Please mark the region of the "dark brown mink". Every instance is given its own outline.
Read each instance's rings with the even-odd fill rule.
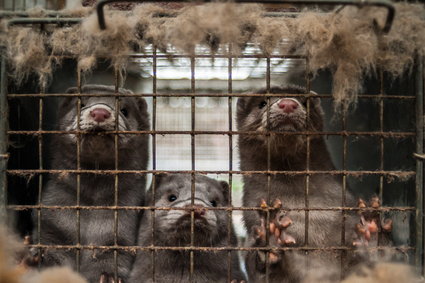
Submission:
[[[344,245],[368,245],[371,232],[375,238],[376,232],[381,226],[376,214],[360,216],[362,228],[355,225],[359,222],[359,215],[348,213],[344,223],[342,210],[322,210],[328,208],[344,206],[356,206],[355,198],[346,190],[343,204],[343,194],[342,177],[330,174],[309,174],[307,189],[307,178],[305,174],[271,174],[269,182],[266,174],[243,175],[244,188],[243,207],[274,207],[269,216],[270,226],[266,226],[267,214],[263,212],[244,210],[243,218],[248,234],[249,246],[267,246],[266,229],[270,235],[268,245],[273,247],[304,246],[319,248]],[[248,96],[239,98],[237,105],[237,127],[239,131],[251,131],[265,134],[261,135],[239,134],[240,167],[242,171],[270,170],[275,171],[296,171],[311,170],[330,171],[335,169],[322,135],[309,135],[309,156],[307,156],[307,136],[296,132],[323,132],[324,115],[319,99],[313,91],[309,93],[303,88],[296,86],[272,87],[269,92],[261,89],[254,94],[282,94],[282,97],[258,97]],[[341,266],[341,251],[311,250],[306,257],[304,251],[278,251],[269,253],[269,278],[271,282],[299,282],[304,276],[306,269],[305,264],[309,261],[321,266]],[[247,271],[251,282],[263,282],[266,275],[266,254],[260,251],[247,253],[246,261]],[[301,210],[283,211],[282,207],[289,209],[311,208],[308,212]],[[379,204],[379,199],[373,198],[371,205]],[[343,227],[346,233],[342,237]],[[306,94],[306,96],[296,96],[300,94]],[[369,224],[373,226],[369,231]]]

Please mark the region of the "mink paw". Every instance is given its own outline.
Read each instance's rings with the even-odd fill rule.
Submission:
[[[380,206],[380,200],[378,196],[372,197],[370,202],[369,207],[375,210],[360,210],[359,213],[360,219],[360,223],[356,223],[355,230],[357,237],[356,241],[355,239],[352,245],[359,247],[365,247],[369,246],[372,241],[377,244],[378,237],[378,233],[390,233],[392,229],[392,219],[384,219],[381,221],[381,214],[379,210]],[[367,204],[363,199],[359,199],[358,204],[358,208],[368,208]]]
[[[104,272],[104,273],[101,274],[100,278],[99,283],[123,283],[122,279],[118,277],[117,281],[115,280],[115,276],[112,274]]]
[[[260,205],[265,210],[260,211],[261,225],[253,227],[253,234],[255,241],[255,246],[264,246],[279,247],[296,244],[295,238],[288,234],[285,230],[292,224],[292,220],[287,216],[285,212],[281,210],[282,206],[282,202],[278,199],[276,199],[270,208],[264,200],[262,200]],[[277,251],[270,251],[268,254],[268,260],[269,264],[275,264],[281,260],[281,252]],[[266,257],[267,253],[263,251],[259,251],[257,254],[257,260],[262,265],[267,262]],[[267,228],[267,208],[269,212],[269,224]],[[268,244],[267,241],[267,230],[269,232]]]
[[[23,267],[24,269],[32,267],[36,267],[41,261],[41,257],[38,251],[34,248],[30,248],[28,247],[31,243],[31,237],[27,235],[24,238],[23,244],[27,247],[24,252],[20,255],[19,260],[19,265]]]

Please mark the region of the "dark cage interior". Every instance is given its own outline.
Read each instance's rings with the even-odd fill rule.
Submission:
[[[43,82],[39,69],[18,81],[14,76],[16,68],[3,51],[1,67],[0,119],[0,187],[1,217],[22,238],[27,237],[28,254],[21,263],[29,270],[60,265],[69,266],[91,282],[294,282],[349,282],[359,265],[377,266],[387,262],[401,262],[414,266],[419,275],[423,276],[423,126],[424,60],[421,52],[416,52],[411,66],[395,77],[393,71],[380,66],[359,76],[362,80],[352,104],[335,102],[338,62],[312,71],[308,45],[293,51],[285,37],[269,54],[250,39],[238,48],[211,35],[204,46],[198,43],[190,53],[169,45],[132,46],[132,52],[118,59],[100,55],[87,73],[81,66],[81,57],[72,52],[53,55],[60,62]],[[2,17],[9,28],[31,28],[47,38],[58,28],[74,28],[80,21],[79,16],[62,18],[51,11],[33,15],[20,11],[33,7],[34,3],[2,0]],[[298,1],[300,5],[280,4],[267,6],[267,16],[294,19],[305,12],[303,4],[322,4],[320,14],[332,13],[336,4],[351,4],[357,1]],[[47,1],[40,4],[49,9],[67,8],[67,1]],[[122,10],[134,7],[127,2],[117,7]],[[175,16],[159,14],[152,21]],[[106,26],[115,24],[106,14]],[[375,23],[373,29],[384,29],[382,23]],[[391,265],[383,272],[392,277]],[[172,9],[180,9],[179,3],[169,4]],[[47,46],[48,53],[58,50]]]

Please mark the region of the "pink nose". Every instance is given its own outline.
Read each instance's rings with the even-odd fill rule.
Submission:
[[[280,108],[286,113],[292,113],[298,107],[298,103],[295,101],[291,99],[287,99],[283,98],[285,99],[281,99],[278,104],[279,108]]]
[[[91,118],[92,117],[97,123],[103,122],[111,116],[111,113],[107,110],[103,108],[96,108],[90,111]]]
[[[191,205],[187,205],[184,207],[189,209],[185,211],[187,212],[186,213],[190,214],[192,208],[194,211],[194,217],[197,218],[202,217],[204,216],[206,212],[205,207],[204,207],[200,205],[196,205],[192,206]]]

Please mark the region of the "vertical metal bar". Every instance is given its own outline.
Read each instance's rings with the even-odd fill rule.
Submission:
[[[271,177],[270,173],[271,167],[271,151],[270,153],[271,148],[270,133],[269,131],[270,127],[270,109],[271,105],[270,96],[267,96],[267,132],[266,130],[267,145],[267,198],[266,200],[267,204],[270,204],[270,199]],[[271,61],[269,56],[267,56],[266,61],[267,62],[266,69],[266,85],[267,93],[271,92],[270,91],[271,73]],[[268,247],[270,247],[269,242],[269,230],[268,228],[270,224],[270,212],[271,211],[267,210],[266,219],[266,242]],[[266,255],[266,262],[265,260],[266,268],[266,283],[268,283],[270,274],[269,263],[269,258],[270,250],[267,250]]]
[[[8,151],[7,143],[8,139],[7,135],[8,123],[8,117],[7,94],[7,85],[6,58],[2,55],[1,60],[0,73],[1,71],[0,86],[1,90],[0,91],[0,222],[6,222],[7,189],[7,181],[6,172],[7,166],[8,156],[7,149]]]
[[[195,95],[195,58],[193,55],[191,58],[191,92]],[[195,171],[195,137],[193,133],[191,133],[191,169]],[[194,131],[195,129],[195,96],[193,95],[191,97],[191,130]],[[194,269],[194,253],[192,249],[190,252],[190,282],[194,282],[194,275],[193,277]],[[195,175],[193,172],[191,175],[191,205],[194,206],[195,190]],[[194,244],[194,211],[192,208],[191,213],[191,246],[195,245]]]
[[[156,127],[156,122],[157,98],[155,95],[153,98],[152,122],[152,128],[153,132],[152,137],[152,169],[156,171],[156,133],[155,135]],[[157,48],[155,45],[153,48],[153,93],[156,94],[157,92]],[[154,231],[155,223],[155,210],[151,210],[152,228],[151,226],[152,246],[156,245],[154,242],[155,236],[155,229]],[[152,193],[151,197],[153,205],[155,202],[156,180],[156,176],[157,175],[153,174],[152,179]],[[155,261],[156,251],[152,250],[151,254],[152,264],[152,279],[155,283]]]
[[[380,79],[380,83],[379,104],[379,109],[380,131],[384,133],[384,105],[383,101],[384,89],[384,78],[383,71],[381,70],[379,71]],[[381,171],[384,170],[384,137],[380,135],[380,167],[379,167]],[[379,181],[379,191],[378,195],[381,203],[382,205],[383,200],[384,176],[380,174]],[[380,238],[380,233],[378,233],[378,246],[380,245],[381,237]],[[381,213],[378,214],[381,215]]]
[[[77,245],[78,249],[76,251],[76,260],[77,272],[80,268],[80,256],[81,250],[79,249],[81,242],[81,227],[80,223],[81,217],[81,211],[78,207],[76,211],[77,223]],[[81,135],[78,131],[77,138],[77,170],[81,170]],[[77,193],[77,197],[76,206],[80,206],[81,181],[81,174],[77,172],[77,190],[76,195]],[[82,92],[82,88],[81,71],[77,69],[77,85],[78,93],[81,94]],[[78,117],[81,117],[81,96],[78,96],[77,101],[77,111]],[[81,130],[80,125],[80,119],[77,119],[77,128],[79,132]]]
[[[43,150],[43,138],[42,134],[37,135],[38,143],[38,153],[39,169],[42,170],[43,168],[43,160],[42,156]],[[41,96],[39,99],[39,115],[38,120],[39,118],[38,129],[40,131],[42,131],[43,127],[43,99]],[[39,176],[38,193],[39,201],[39,205],[42,205],[41,200],[42,191],[43,187],[43,176],[41,173]],[[41,231],[41,209],[38,209],[38,240],[40,243]],[[45,94],[45,90],[44,83],[40,90],[40,94]],[[41,255],[41,251],[40,249],[40,253]]]
[[[114,143],[115,165],[114,163],[115,170],[119,170],[119,145],[118,134],[114,134]],[[119,125],[120,103],[120,97],[115,96],[115,117],[116,117],[114,126],[116,131],[120,130],[119,129]],[[118,216],[118,210],[114,208],[114,245],[117,246],[118,244],[118,227],[119,223]],[[119,177],[117,173],[114,176],[114,204],[117,208],[118,204],[118,197]],[[120,77],[121,79],[120,71],[115,67],[115,94],[119,95],[119,87],[121,82]],[[115,282],[118,282],[118,251],[114,248],[114,267],[115,265],[114,274]]]
[[[416,243],[415,262],[418,273],[424,274],[424,243],[423,232],[424,226],[423,209],[424,205],[423,190],[423,160],[417,160],[416,165],[416,237]],[[416,152],[419,154],[423,154],[424,124],[424,117],[423,113],[424,103],[424,82],[425,78],[424,63],[424,56],[419,58],[416,74]]]
[[[232,92],[232,47],[230,43],[229,47],[228,70],[228,93],[231,94]],[[232,216],[233,210],[228,210],[227,228],[228,234],[227,236],[228,240],[227,242],[229,247],[231,245],[231,241],[232,235],[231,236],[232,226]],[[232,149],[233,142],[233,138],[232,134],[229,134],[229,171],[232,171],[233,169],[233,147]],[[233,127],[232,118],[232,98],[230,95],[228,98],[228,121],[229,125],[228,130],[232,131]],[[227,281],[229,282],[231,281],[232,267],[232,252],[228,250],[228,272]],[[232,174],[229,172],[229,192],[228,191],[229,206],[233,208],[232,195]]]
[[[309,205],[309,195],[310,177],[308,173],[305,176],[305,200],[304,198],[305,204],[305,208],[307,208],[305,211],[305,240],[304,244],[307,248],[309,241],[309,209],[308,211]],[[306,165],[305,170],[308,171],[310,170],[310,136],[308,133],[306,136]],[[305,124],[308,124],[309,117],[311,109],[311,103],[310,98],[307,98],[306,111],[306,120]],[[307,69],[306,71],[306,84],[307,82],[306,89],[309,94],[311,85],[310,79]],[[307,271],[309,266],[309,260],[307,255],[306,258],[306,265]],[[309,62],[306,60],[306,66],[309,66]],[[308,255],[308,251],[306,249],[305,254]]]
[[[343,161],[342,159],[343,166],[343,170],[346,171],[347,169],[347,161],[348,143],[348,139],[347,135],[343,135]],[[347,175],[344,173],[342,176],[342,205],[344,208],[347,204],[346,203],[347,181]],[[342,214],[343,220],[341,234],[341,244],[344,245],[346,244],[345,221],[347,216],[347,212],[343,209]],[[342,129],[345,133],[347,130],[347,111],[344,111],[343,106],[341,107],[342,119],[341,121],[342,125]],[[343,275],[342,273],[344,265],[344,261],[347,255],[346,251],[342,251],[341,256],[341,271],[340,276],[342,280]]]

